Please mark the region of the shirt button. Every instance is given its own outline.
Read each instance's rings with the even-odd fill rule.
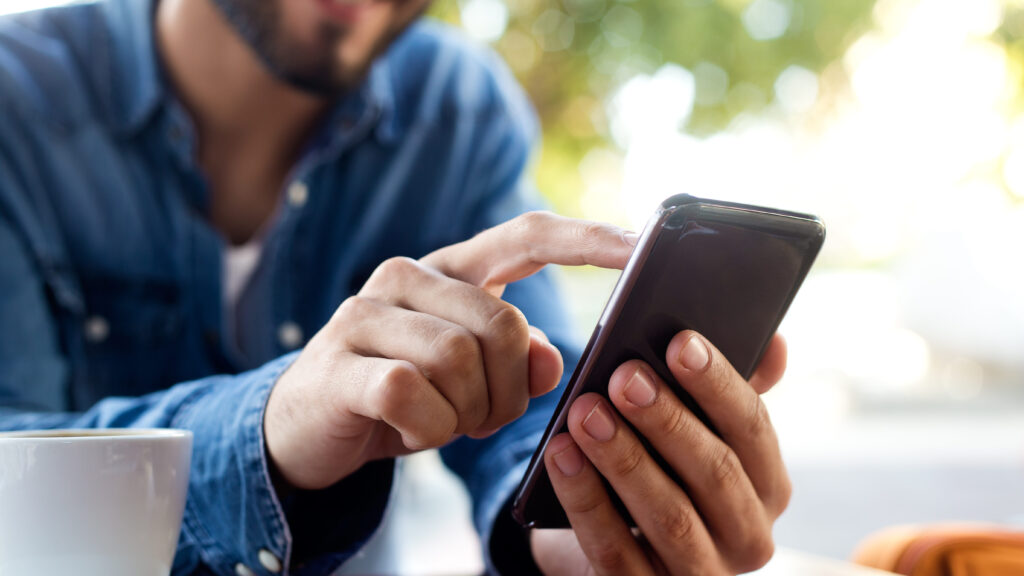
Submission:
[[[86,320],[84,326],[84,331],[85,339],[91,343],[100,343],[104,341],[109,337],[110,327],[108,321],[104,318],[100,316],[93,316]]]
[[[304,337],[301,327],[297,324],[293,322],[285,322],[279,327],[277,335],[280,345],[286,349],[291,350],[296,349],[302,345]]]
[[[235,573],[239,576],[258,576],[252,570],[242,563],[238,563],[235,567]]]
[[[290,205],[294,208],[301,208],[307,203],[309,192],[308,187],[302,180],[291,183],[287,191],[287,198]]]
[[[283,567],[279,558],[269,551],[265,549],[261,549],[258,553],[258,558],[261,565],[268,571],[275,574],[281,572]]]

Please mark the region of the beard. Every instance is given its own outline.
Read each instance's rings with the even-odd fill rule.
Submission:
[[[349,31],[330,22],[320,23],[314,43],[300,42],[288,37],[281,22],[278,0],[212,0],[230,26],[252,50],[270,73],[284,83],[303,91],[318,96],[337,97],[354,89],[364,80],[374,57],[384,50],[397,33],[390,33],[379,39],[371,54],[362,62],[346,65],[336,56],[340,45]]]

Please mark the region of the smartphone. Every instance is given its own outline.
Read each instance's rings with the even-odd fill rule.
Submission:
[[[550,483],[542,457],[552,437],[567,431],[567,414],[575,398],[593,391],[606,396],[611,374],[624,362],[635,359],[644,360],[706,425],[715,430],[702,410],[676,382],[664,361],[668,344],[678,332],[692,328],[713,343],[744,378],[749,379],[824,242],[825,225],[814,216],[759,207],[697,198],[689,195],[676,195],[665,200],[649,221],[602,314],[515,495],[511,513],[522,526],[534,528],[564,528],[570,525]],[[652,455],[678,483],[682,483],[653,450]],[[616,504],[626,520],[633,522],[624,506],[616,498]]]

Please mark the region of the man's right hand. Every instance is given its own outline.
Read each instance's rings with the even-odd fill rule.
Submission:
[[[548,213],[530,213],[484,232],[470,240],[438,250],[420,260],[393,258],[380,265],[357,295],[345,300],[327,324],[310,341],[295,363],[280,377],[269,398],[264,423],[267,451],[280,476],[294,488],[323,489],[357,470],[367,462],[445,445],[460,434],[483,438],[524,414],[530,398],[552,391],[562,375],[561,356],[540,330],[529,326],[521,311],[499,298],[507,284],[534,274],[548,263],[624,268],[637,237],[613,226],[559,217]]]

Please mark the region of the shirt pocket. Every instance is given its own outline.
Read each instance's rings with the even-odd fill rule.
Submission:
[[[83,393],[76,395],[75,403],[82,408],[108,396],[139,396],[169,387],[177,380],[177,361],[182,359],[183,321],[180,286],[165,280],[129,279],[110,277],[95,277],[82,279],[85,309],[80,321],[81,340],[83,344],[86,376]]]

